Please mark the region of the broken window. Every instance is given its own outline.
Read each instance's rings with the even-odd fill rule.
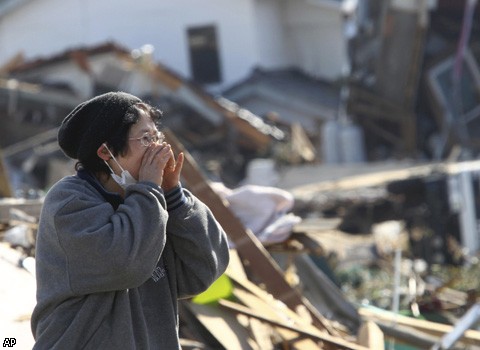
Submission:
[[[463,123],[468,133],[467,137],[474,137],[477,133],[479,125],[480,109],[480,71],[476,61],[470,50],[467,50],[463,59],[461,73],[458,83],[457,89],[453,80],[453,71],[455,68],[455,57],[452,55],[432,68],[428,73],[429,85],[439,109],[440,124],[444,127],[448,127],[449,123]]]
[[[203,26],[199,27],[189,28],[187,32],[189,48],[191,72],[193,78],[196,82],[206,84],[213,83],[217,83],[221,81],[220,63],[218,51],[217,35],[215,26]]]

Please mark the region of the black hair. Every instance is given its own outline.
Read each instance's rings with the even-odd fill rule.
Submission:
[[[144,102],[139,102],[128,108],[124,116],[120,127],[108,134],[108,135],[104,141],[114,156],[123,155],[128,151],[128,139],[131,126],[137,123],[140,118],[140,114],[142,111],[146,113],[156,125],[158,130],[160,127],[160,121],[163,115],[162,111]],[[78,159],[74,169],[78,170],[81,168],[85,169],[95,174],[101,173],[110,174],[110,170],[103,161],[97,154],[97,150],[95,149],[90,152],[87,156],[82,159]],[[100,147],[101,143],[97,146]]]

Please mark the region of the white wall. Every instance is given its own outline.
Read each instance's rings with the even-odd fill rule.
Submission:
[[[0,64],[21,51],[26,53],[27,58],[46,56],[60,52],[68,48],[84,45],[95,45],[111,40],[129,49],[139,48],[145,44],[151,44],[155,47],[154,58],[184,76],[190,76],[187,38],[186,29],[191,26],[215,25],[217,29],[217,38],[219,42],[222,77],[227,84],[243,78],[258,61],[258,54],[254,39],[255,35],[253,0],[232,1],[216,0],[177,0],[173,1],[161,0],[116,0],[113,7],[111,1],[101,0],[78,0],[74,1],[56,0],[36,0],[23,5],[0,20]]]
[[[41,1],[28,2],[11,12],[6,16],[0,18],[0,62],[10,59],[19,52],[23,52],[28,57],[50,51],[63,50],[65,46],[65,42],[69,43],[78,41],[78,37],[73,34],[78,32],[79,25],[78,16],[78,9],[77,2],[71,3],[69,11],[64,11],[65,15],[59,20],[53,20],[58,17],[58,11],[61,7],[50,7],[49,11],[45,10],[45,5],[55,3],[54,1]],[[69,23],[68,35],[64,35],[67,30],[66,24],[61,32],[58,28],[60,23]],[[60,6],[64,3],[58,2]]]
[[[342,74],[343,67],[348,63],[343,19],[341,11],[342,3],[338,1],[280,0],[256,0],[256,13],[257,42],[259,57],[259,63],[262,67],[272,69],[290,67],[298,67],[306,73],[318,78],[327,80],[337,80]]]
[[[150,43],[155,47],[154,60],[160,62],[185,77],[190,77],[190,68],[187,38],[187,29],[192,26],[216,25],[223,84],[207,87],[212,91],[228,87],[249,75],[251,69],[257,66],[268,69],[273,69],[297,66],[307,73],[322,79],[333,80],[338,78],[346,61],[346,49],[340,12],[336,7],[337,1],[285,0],[137,0],[115,0],[114,5],[112,1],[102,0],[31,0],[0,19],[0,65],[22,50],[28,59],[52,55],[74,47],[97,45],[111,40],[129,49],[136,49]],[[326,2],[330,5],[321,5]]]
[[[292,52],[294,56],[295,65],[302,68],[306,73],[319,78],[327,80],[335,80],[341,77],[344,66],[348,63],[347,48],[344,34],[343,21],[340,8],[342,6],[322,5],[321,3],[315,4],[311,1],[288,0],[286,10],[286,24]]]
[[[277,0],[256,0],[255,20],[256,32],[256,43],[259,56],[259,66],[263,68],[268,68],[275,69],[288,67],[293,64],[292,55],[290,51],[289,40],[284,22],[285,18],[284,6],[285,2]]]
[[[297,67],[312,76],[329,81],[335,81],[342,76],[344,68],[348,63],[347,44],[344,33],[344,20],[342,16],[342,2],[327,0],[320,1],[308,0],[257,0],[256,18],[257,36],[257,42],[260,66],[272,69],[290,67]]]

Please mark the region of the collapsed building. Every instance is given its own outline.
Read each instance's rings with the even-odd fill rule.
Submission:
[[[468,134],[462,134],[461,121],[453,122],[454,111],[445,80],[455,63],[455,50],[461,22],[448,22],[463,6],[440,2],[436,12],[429,12],[424,2],[407,9],[393,5],[385,8],[372,2],[371,15],[383,13],[353,41],[352,70],[348,80],[337,85],[316,81],[293,69],[277,72],[257,70],[249,78],[230,88],[220,97],[210,95],[200,87],[152,60],[148,50],[129,50],[110,42],[96,46],[76,48],[45,58],[24,62],[19,58],[3,69],[0,98],[2,112],[1,147],[14,190],[2,183],[2,228],[27,227],[27,256],[34,256],[34,231],[42,196],[31,189],[44,189],[74,168],[56,146],[56,127],[66,114],[81,101],[99,93],[112,90],[128,91],[162,108],[165,112],[164,125],[177,149],[187,149],[196,161],[188,164],[184,180],[212,209],[225,227],[240,257],[227,274],[234,286],[227,294],[211,303],[184,303],[182,315],[183,337],[196,340],[192,348],[346,348],[382,348],[384,336],[421,347],[431,347],[455,328],[443,328],[436,323],[421,323],[367,311],[348,301],[339,286],[328,277],[336,253],[358,237],[364,237],[363,246],[355,245],[346,254],[363,253],[370,263],[392,263],[393,250],[388,251],[385,242],[372,242],[370,235],[376,224],[395,221],[405,225],[410,242],[404,249],[411,259],[424,259],[430,265],[473,263],[478,244],[478,165],[476,161],[456,163],[477,153],[475,126],[478,101],[478,70],[477,27],[472,29],[472,41],[463,59],[466,77],[464,109]],[[210,181],[220,181],[231,187],[239,186],[255,170],[261,172],[266,183],[287,189],[294,194],[296,202],[292,210],[303,219],[283,243],[269,245],[260,241],[231,211],[210,185]],[[439,287],[427,289],[440,303],[435,311],[457,309],[456,322],[478,302],[478,291],[451,291],[447,281]],[[417,167],[399,162],[391,173],[377,172],[377,179],[369,182],[358,176],[363,169],[376,170],[373,161],[395,159],[443,160],[448,154],[453,164],[441,162]],[[358,129],[347,128],[353,120],[361,129],[365,152],[351,144],[363,157],[348,158],[352,153],[342,151],[337,132],[359,136]],[[464,346],[475,346],[480,340],[477,330],[469,330],[463,334]],[[405,293],[409,308],[429,306],[419,295]],[[325,120],[313,120],[311,110],[320,108]],[[248,168],[258,158],[265,160],[261,168]],[[314,133],[315,126],[323,123],[323,134]],[[322,179],[323,172],[333,174],[328,180]],[[23,197],[22,202],[7,197]],[[441,24],[451,23],[447,30]]]

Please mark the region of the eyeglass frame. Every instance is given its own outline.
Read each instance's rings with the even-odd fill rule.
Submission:
[[[157,142],[162,142],[165,140],[165,136],[162,132],[158,131],[157,131],[155,135],[153,135],[147,132],[142,135],[141,137],[136,137],[138,138],[132,137],[127,140],[135,140],[140,141],[140,142],[144,147],[148,147]]]

